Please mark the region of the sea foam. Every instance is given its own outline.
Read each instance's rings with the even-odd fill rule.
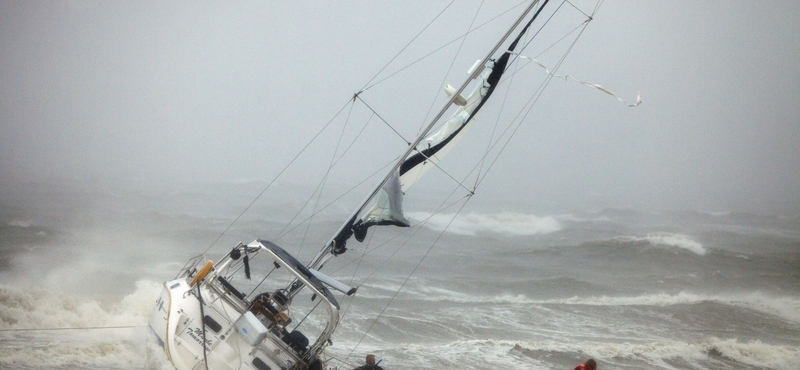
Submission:
[[[641,241],[648,242],[654,246],[676,247],[687,250],[699,255],[706,255],[706,248],[700,243],[694,240],[689,236],[683,234],[671,233],[649,233],[645,238],[635,237],[621,237],[617,240],[628,241]]]
[[[759,293],[749,293],[730,295],[703,295],[685,292],[674,294],[648,294],[632,297],[577,297],[555,300],[541,301],[537,303],[609,306],[641,305],[648,306],[668,306],[680,304],[693,304],[708,301],[739,307],[746,308],[780,317],[786,320],[800,323],[800,299],[793,297],[774,297]]]
[[[14,220],[8,223],[9,226],[16,227],[27,228],[32,227],[37,225],[32,221],[30,220]]]
[[[638,343],[617,343],[599,344],[587,343],[578,345],[580,352],[586,353],[602,362],[610,363],[628,360],[641,360],[650,364],[654,364],[668,368],[673,368],[667,361],[679,359],[692,363],[698,368],[706,368],[700,362],[707,362],[715,355],[740,363],[760,368],[781,369],[796,368],[796,364],[800,362],[800,349],[790,346],[765,344],[759,341],[740,342],[735,339],[722,339],[715,337],[708,337],[690,342],[671,341]],[[575,344],[567,345],[557,342],[546,341],[542,342],[520,342],[517,348],[524,350],[568,353],[576,351]]]
[[[552,216],[539,217],[534,215],[511,212],[505,212],[490,214],[469,213],[457,215],[450,213],[440,213],[432,215],[424,212],[411,212],[407,216],[415,222],[424,222],[424,226],[437,231],[447,230],[449,232],[462,235],[474,235],[487,232],[494,233],[516,235],[532,235],[553,233],[562,230],[562,225]]]
[[[129,368],[141,366],[145,352],[145,340],[147,336],[147,321],[160,287],[156,282],[139,281],[134,292],[117,300],[107,302],[73,296],[61,292],[47,291],[19,290],[0,286],[0,329],[4,338],[13,337],[11,341],[2,340],[0,347],[0,368],[83,368],[90,364],[102,368]],[[17,341],[26,345],[13,345]]]

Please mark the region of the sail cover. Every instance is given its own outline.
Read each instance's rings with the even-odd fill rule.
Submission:
[[[403,195],[419,178],[438,162],[453,148],[463,135],[478,112],[491,95],[505,71],[510,58],[519,41],[547,3],[546,0],[498,60],[490,60],[476,79],[478,83],[467,98],[459,97],[455,100],[463,103],[441,128],[421,141],[414,150],[404,160],[396,172],[385,182],[375,205],[358,220],[351,220],[335,239],[336,245],[333,254],[344,253],[346,240],[354,234],[359,242],[363,241],[369,227],[376,225],[392,225],[408,227],[410,223],[403,214],[402,207]]]

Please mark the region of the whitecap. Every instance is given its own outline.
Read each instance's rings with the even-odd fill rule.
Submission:
[[[658,233],[649,233],[645,238],[633,237],[621,237],[617,240],[630,241],[644,241],[649,243],[654,246],[679,247],[677,248],[685,249],[699,255],[706,255],[706,248],[700,243],[694,240],[688,235],[673,233],[660,232]]]
[[[475,235],[479,233],[493,233],[513,235],[531,235],[548,234],[562,230],[561,223],[552,216],[539,217],[534,215],[512,212],[505,212],[490,214],[469,213],[459,215],[440,213],[432,215],[424,212],[413,212],[408,214],[409,218],[417,222],[424,222],[424,226],[430,229],[438,231],[446,230],[452,233],[463,235]]]
[[[612,362],[616,359],[639,359],[649,363],[671,368],[666,361],[679,358],[691,362],[707,360],[710,352],[716,352],[729,359],[758,368],[785,369],[793,368],[800,360],[800,349],[790,346],[765,344],[759,341],[751,341],[742,343],[735,339],[721,339],[714,337],[707,337],[693,342],[664,341],[637,343],[628,343],[584,344],[580,346],[582,351],[601,361]],[[537,351],[574,352],[572,346],[550,341],[541,342],[519,342],[519,348]],[[701,368],[705,367],[697,364]]]
[[[661,293],[657,294],[647,294],[631,297],[575,297],[562,299],[538,301],[534,303],[543,303],[581,305],[612,306],[640,305],[649,306],[658,306],[662,307],[681,304],[694,304],[702,302],[715,302],[732,306],[745,308],[764,313],[777,316],[789,321],[800,322],[800,299],[793,297],[774,297],[759,293],[727,295],[703,295],[686,292],[681,292],[676,294]]]
[[[9,221],[8,225],[14,227],[28,228],[32,227],[36,225],[33,221],[29,220],[14,220],[10,222]]]

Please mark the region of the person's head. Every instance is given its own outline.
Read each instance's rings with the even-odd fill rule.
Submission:
[[[595,360],[594,359],[590,359],[585,362],[586,367],[590,370],[595,370],[597,369],[597,365]]]
[[[368,354],[366,357],[366,364],[371,367],[376,365],[375,356],[372,354]]]

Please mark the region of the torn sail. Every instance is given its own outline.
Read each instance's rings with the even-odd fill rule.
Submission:
[[[374,225],[395,225],[405,227],[409,226],[408,220],[404,217],[402,209],[402,199],[405,191],[411,187],[419,178],[447,154],[462,136],[468,126],[495,89],[507,67],[510,57],[524,34],[541,12],[549,0],[545,1],[502,55],[496,60],[488,62],[483,71],[478,74],[476,86],[467,98],[459,96],[453,99],[459,107],[451,117],[438,131],[424,138],[404,160],[396,172],[384,182],[377,203],[357,221],[355,216],[345,225],[333,239],[333,254],[344,253],[347,239],[354,234],[360,243],[365,238],[368,228]],[[446,91],[450,94],[450,86]]]
[[[488,67],[476,78],[478,82],[468,98],[458,97],[464,102],[440,129],[427,137],[417,145],[416,150],[405,159],[400,167],[382,188],[378,199],[375,205],[357,221],[353,228],[356,239],[360,242],[364,239],[368,228],[375,225],[394,225],[408,228],[409,222],[403,214],[402,205],[404,193],[422,176],[442,159],[457,143],[462,137],[484,99],[493,88],[487,81],[493,69]]]

